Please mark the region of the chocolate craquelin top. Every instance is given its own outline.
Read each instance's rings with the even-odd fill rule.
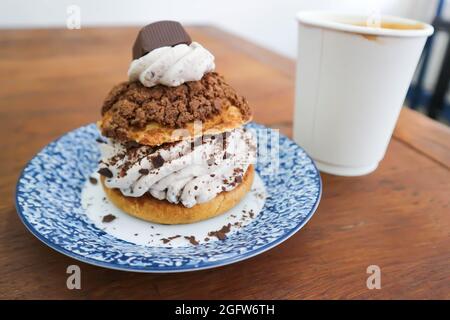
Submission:
[[[105,100],[101,112],[104,116],[108,111],[112,116],[112,120],[102,128],[105,136],[118,140],[126,140],[128,129],[142,129],[150,123],[155,122],[164,127],[181,128],[187,123],[197,120],[203,121],[219,113],[225,106],[232,105],[239,109],[244,119],[250,118],[251,111],[246,99],[238,95],[235,90],[224,81],[223,77],[215,72],[204,74],[202,79],[198,81],[187,82],[176,87],[170,87],[159,85],[149,88],[138,82],[124,82],[114,87]]]

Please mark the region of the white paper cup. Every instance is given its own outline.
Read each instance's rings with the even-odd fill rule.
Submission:
[[[362,175],[374,171],[383,158],[427,37],[433,33],[433,26],[412,20],[386,16],[380,17],[383,22],[407,24],[414,26],[422,25],[420,29],[409,29],[405,30],[377,28],[353,25],[351,23],[364,23],[368,16],[315,12],[299,12],[297,18],[299,23],[298,42],[298,57],[296,75],[296,96],[294,120],[294,138],[313,158],[321,171],[338,175],[351,176]]]

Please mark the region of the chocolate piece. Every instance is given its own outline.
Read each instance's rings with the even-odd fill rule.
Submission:
[[[98,173],[101,175],[105,176],[107,178],[112,178],[113,176],[112,172],[107,168],[102,168],[98,170]]]
[[[149,170],[147,169],[140,169],[139,172],[141,175],[148,175],[149,174]]]
[[[107,214],[109,215],[105,215],[102,219],[102,222],[107,223],[111,222],[116,219],[116,218],[117,217],[112,214]]]
[[[174,46],[180,44],[185,44],[189,45],[192,41],[188,34],[179,22],[173,21],[159,21],[146,26],[141,29],[137,37],[133,46],[133,59],[137,59],[158,48],[168,46]]]
[[[93,177],[89,177],[89,180],[91,184],[96,185],[97,183],[97,179]]]
[[[151,161],[155,169],[156,169],[160,167],[164,164],[165,160],[163,159],[161,155],[158,154],[158,155],[151,158]]]

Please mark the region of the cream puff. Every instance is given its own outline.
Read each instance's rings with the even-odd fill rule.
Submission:
[[[179,23],[171,21],[162,21],[147,26],[141,30],[133,47],[133,58],[128,73],[128,81],[115,86],[107,96],[101,109],[102,119],[97,123],[104,138],[100,146],[102,156],[99,169],[102,184],[108,198],[118,207],[129,214],[145,220],[165,224],[177,224],[190,223],[210,218],[225,212],[236,205],[249,191],[253,182],[256,146],[253,135],[243,127],[252,119],[252,112],[245,98],[241,96],[215,71],[214,56],[205,48],[192,40]]]

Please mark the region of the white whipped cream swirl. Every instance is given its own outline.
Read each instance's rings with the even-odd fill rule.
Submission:
[[[201,79],[205,73],[215,70],[214,56],[197,42],[192,42],[190,45],[180,44],[173,47],[163,47],[155,49],[138,59],[132,61],[128,71],[129,81],[135,81],[139,80],[145,87],[151,87],[160,84],[174,87],[188,81],[197,81]]]
[[[255,162],[255,144],[252,133],[241,128],[228,132],[224,143],[222,134],[205,137],[193,141],[183,141],[155,150],[147,146],[140,146],[130,153],[122,144],[110,142],[101,145],[102,157],[100,168],[107,168],[112,172],[112,177],[105,180],[106,186],[110,188],[119,188],[124,196],[139,197],[148,192],[154,197],[160,200],[166,200],[172,203],[180,203],[189,208],[197,204],[209,201],[224,191],[231,191],[241,182],[249,165]]]

